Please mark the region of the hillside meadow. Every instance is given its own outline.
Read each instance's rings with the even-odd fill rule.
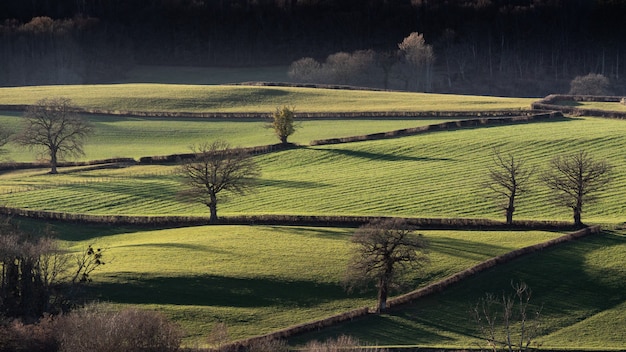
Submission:
[[[583,209],[583,221],[619,229],[623,221],[626,178],[621,152],[626,146],[624,121],[579,117],[532,123],[449,130],[393,139],[310,147],[309,140],[379,132],[445,121],[441,119],[315,119],[304,121],[293,139],[299,148],[254,157],[263,170],[256,193],[240,197],[232,197],[219,205],[219,215],[291,214],[296,215],[352,215],[504,219],[482,184],[495,149],[523,158],[540,174],[553,156],[585,150],[595,157],[608,160],[614,167],[614,181],[600,196],[600,202]],[[93,244],[106,249],[108,263],[94,275],[89,291],[93,298],[121,307],[129,305],[162,311],[186,329],[185,346],[203,346],[210,329],[220,320],[228,325],[231,339],[245,338],[374,303],[375,293],[370,291],[347,295],[339,283],[349,255],[349,237],[355,229],[266,226],[206,226],[158,229],[65,224],[52,224],[63,246],[73,253]],[[624,344],[623,337],[610,333],[623,324],[624,289],[620,258],[626,255],[623,230],[616,230],[529,256],[497,268],[404,309],[296,339],[291,343],[348,333],[372,344],[471,347],[477,343],[475,326],[467,322],[467,309],[486,291],[502,292],[514,278],[526,280],[535,293],[533,298],[548,306],[543,341],[546,346],[573,348],[612,349]],[[28,104],[31,97],[64,95],[93,108],[164,111],[219,111],[268,113],[286,102],[301,111],[329,111],[486,110],[526,108],[530,100],[400,93],[241,86],[211,87],[147,84],[124,85],[8,88],[0,92],[0,104]],[[48,175],[46,169],[17,170],[0,174],[0,204],[12,207],[97,215],[208,215],[203,205],[185,203],[177,196],[182,184],[175,165],[118,165],[62,168],[60,175]],[[186,152],[188,144],[222,137],[243,146],[273,143],[274,138],[258,119],[199,119],[133,118],[118,116],[89,116],[97,132],[87,144],[85,160],[115,157],[135,157]],[[431,264],[422,272],[409,274],[407,290],[428,284],[489,258],[534,243],[543,242],[560,234],[540,231],[423,231],[431,244]],[[518,200],[516,219],[549,220],[571,220],[570,210],[551,204],[549,192],[536,181],[528,194]],[[9,144],[8,159],[29,161],[33,154]],[[4,113],[0,119],[6,126],[19,127],[19,113]],[[24,226],[43,226],[27,220]]]
[[[231,339],[246,338],[364,306],[374,306],[376,293],[371,290],[347,294],[340,283],[350,254],[349,238],[355,229],[344,228],[261,226],[204,226],[163,229],[153,229],[53,223],[51,229],[56,233],[63,246],[71,251],[81,251],[91,244],[105,249],[105,265],[93,274],[89,291],[93,298],[121,307],[129,305],[161,311],[182,325],[186,331],[185,345],[203,345],[213,325],[220,321],[228,325]],[[559,233],[536,231],[444,231],[420,230],[430,243],[430,264],[421,272],[410,273],[405,291],[433,282],[490,258],[518,248],[555,238]],[[31,220],[22,225],[26,228],[37,228],[44,225]]]
[[[113,110],[181,112],[234,112],[271,113],[278,107],[285,105],[294,106],[299,112],[324,112],[421,111],[476,110],[528,109],[533,100],[528,98],[507,98],[436,94],[336,89],[254,86],[151,84],[113,84],[111,85],[85,85],[39,86],[0,88],[0,104],[33,104],[41,98],[62,96],[69,98],[79,107]]]
[[[585,150],[596,159],[605,159],[614,166],[614,180],[606,190],[600,194],[599,202],[583,209],[583,222],[620,224],[625,207],[626,171],[620,151],[626,148],[626,125],[623,121],[594,118],[566,118],[549,122],[462,129],[384,140],[300,148],[255,157],[262,170],[257,192],[241,197],[231,197],[219,206],[219,215],[265,214],[318,215],[352,215],[504,219],[482,185],[493,156],[494,148],[527,160],[528,167],[536,167],[536,176],[540,175],[554,156]],[[0,202],[11,207],[101,215],[207,215],[207,210],[202,204],[188,204],[176,197],[182,186],[174,165],[142,165],[113,168],[94,167],[67,169],[57,176],[46,175],[47,170],[25,170],[1,174]],[[549,190],[537,181],[531,187],[529,192],[518,199],[516,218],[539,220],[570,220],[571,214],[568,208],[556,206],[551,202]]]
[[[410,305],[379,316],[371,316],[314,333],[299,336],[289,341],[294,345],[313,339],[321,340],[346,334],[380,346],[401,346],[474,348],[487,346],[478,339],[481,335],[477,325],[471,317],[470,311],[486,293],[499,295],[512,293],[511,283],[524,282],[532,289],[529,312],[540,312],[540,335],[535,340],[534,347],[550,350],[595,351],[623,350],[624,343],[623,327],[626,322],[624,311],[626,303],[626,271],[623,266],[623,259],[626,254],[626,231],[608,231],[518,259],[510,263],[498,266],[454,286],[441,293],[415,302]]]

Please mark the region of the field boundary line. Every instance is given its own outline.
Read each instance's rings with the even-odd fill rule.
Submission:
[[[532,109],[545,109],[549,110],[560,111],[565,114],[576,116],[590,116],[619,119],[626,119],[626,112],[581,108],[567,106],[555,104],[555,102],[560,101],[585,102],[603,102],[620,103],[624,98],[620,96],[603,96],[581,95],[573,95],[551,94],[538,101],[531,104]]]
[[[427,286],[393,298],[387,301],[388,307],[392,309],[409,304],[418,299],[440,292],[454,284],[498,265],[508,263],[518,258],[564,243],[570,242],[592,234],[599,234],[601,230],[600,226],[591,226],[556,238],[548,241],[525,247],[506,253],[484,261],[476,265]],[[268,339],[286,339],[304,333],[318,330],[366,316],[374,313],[374,309],[369,307],[362,307],[321,319],[288,327],[271,333],[233,342],[230,347],[236,348],[248,346],[256,342]]]

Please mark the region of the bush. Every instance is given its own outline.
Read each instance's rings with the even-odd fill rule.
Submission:
[[[601,74],[595,74],[591,73],[584,76],[578,76],[573,79],[570,84],[570,90],[569,94],[576,95],[611,95],[612,93],[610,86],[610,82],[608,78]]]
[[[53,352],[58,350],[57,343],[54,334],[54,327],[52,318],[49,316],[45,316],[34,324],[25,324],[18,320],[10,322],[4,322],[0,327],[0,352]]]
[[[364,346],[360,346],[359,340],[349,336],[343,335],[335,339],[330,339],[325,342],[314,341],[308,342],[302,350],[304,352],[338,352],[342,351],[361,352],[367,352],[373,350]],[[377,349],[377,351],[382,352],[386,352],[386,349]]]
[[[133,309],[126,309],[119,311],[108,310],[105,305],[94,305],[78,310],[60,318],[56,325],[57,338],[61,352],[81,352],[85,351],[114,352],[122,351],[129,352],[164,352],[175,351],[179,349],[182,334],[178,326],[170,322],[161,314],[156,312]]]

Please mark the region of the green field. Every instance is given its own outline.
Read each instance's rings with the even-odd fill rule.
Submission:
[[[219,215],[289,214],[296,215],[354,215],[450,218],[485,218],[503,220],[503,215],[488,198],[482,186],[495,148],[525,159],[541,173],[553,156],[585,150],[595,158],[607,159],[614,167],[614,181],[601,195],[599,203],[583,209],[583,221],[620,228],[626,208],[626,170],[621,153],[626,147],[626,122],[579,116],[534,123],[459,129],[392,139],[311,147],[310,140],[372,133],[447,121],[443,119],[309,119],[291,139],[301,147],[254,157],[262,171],[257,192],[219,204]],[[355,229],[269,226],[207,226],[161,229],[123,228],[53,223],[53,228],[70,251],[80,251],[91,243],[107,248],[108,263],[93,276],[90,294],[118,306],[132,305],[162,311],[186,328],[186,346],[202,345],[212,326],[219,321],[227,323],[232,339],[249,337],[374,303],[375,292],[346,295],[339,282],[349,254],[349,237]],[[625,232],[618,230],[560,246],[497,268],[404,309],[300,338],[293,343],[347,332],[371,344],[474,347],[476,330],[467,320],[467,309],[486,291],[498,292],[507,288],[511,279],[524,279],[535,292],[533,300],[545,304],[544,347],[614,349],[624,345],[624,338],[616,332],[624,325],[625,274],[620,261],[626,256]],[[532,100],[406,93],[318,90],[296,88],[133,84],[127,85],[0,88],[0,104],[33,103],[32,97],[64,95],[72,98],[80,105],[96,108],[165,111],[271,112],[281,104],[295,105],[298,111],[325,111],[488,110],[525,108]],[[0,206],[101,215],[208,215],[207,207],[182,202],[176,195],[183,187],[173,165],[130,165],[118,167],[62,167],[58,176],[36,169],[0,173]],[[160,155],[187,152],[190,144],[224,138],[241,147],[275,143],[276,139],[257,119],[202,119],[89,116],[97,131],[87,143],[85,160]],[[431,243],[431,263],[422,274],[411,273],[407,290],[438,280],[486,259],[528,245],[554,238],[558,233],[531,231],[423,231]],[[570,210],[552,204],[548,190],[536,181],[527,196],[519,199],[515,219],[550,220],[571,220]],[[11,144],[5,157],[18,161],[31,161],[34,154]],[[20,113],[6,113],[0,116],[0,124],[18,129]],[[23,226],[41,226],[31,220]]]
[[[246,147],[278,143],[278,140],[272,130],[264,127],[269,123],[264,119],[218,119],[176,118],[150,118],[107,116],[84,116],[94,127],[95,133],[86,142],[84,147],[85,155],[79,160],[95,160],[116,157],[129,157],[137,159],[144,156],[168,155],[178,153],[188,153],[190,145],[220,139],[228,140],[231,145]],[[313,140],[353,136],[428,125],[450,121],[449,119],[415,118],[405,118],[369,119],[359,118],[347,119],[309,119],[299,122],[299,129],[289,140],[294,143],[307,144]],[[6,148],[8,154],[0,156],[14,161],[24,162],[32,161],[38,154],[18,145],[10,144]],[[20,129],[21,113],[5,113],[0,115],[0,123],[15,131]]]
[[[235,197],[220,205],[220,215],[261,214],[359,215],[393,215],[414,217],[481,218],[502,219],[502,215],[487,198],[481,186],[491,160],[493,147],[527,159],[529,166],[536,166],[539,174],[554,156],[584,149],[596,158],[604,158],[614,165],[614,181],[601,196],[599,204],[584,208],[583,220],[593,223],[622,223],[625,206],[626,171],[620,151],[626,148],[626,125],[623,121],[592,118],[576,118],[549,122],[458,130],[385,140],[302,148],[255,157],[263,170],[257,193],[241,197]],[[182,185],[175,174],[175,166],[133,166],[128,168],[71,170],[55,176],[47,175],[44,169],[1,174],[0,201],[8,206],[76,213],[142,215],[207,215],[207,209],[203,205],[183,203],[175,197]],[[567,208],[554,206],[550,201],[548,189],[537,182],[526,197],[519,198],[517,219],[570,220],[571,214]]]
[[[44,86],[0,88],[0,104],[33,104],[41,98],[61,96],[72,99],[75,104],[82,107],[112,110],[192,112],[238,112],[271,113],[278,107],[286,104],[294,107],[301,112],[339,112],[400,111],[494,110],[509,109],[528,109],[533,100],[529,98],[507,98],[399,92],[387,92],[323,89],[278,87],[230,86],[175,85],[159,84],[121,84],[113,85]]]
[[[339,284],[349,256],[349,237],[355,229],[266,226],[207,226],[154,230],[61,224],[52,224],[52,230],[57,232],[62,243],[70,249],[78,251],[93,243],[106,249],[105,260],[107,264],[93,276],[94,282],[89,289],[98,299],[118,305],[130,305],[162,311],[180,323],[188,332],[186,344],[201,343],[218,320],[227,324],[232,338],[245,338],[360,307],[375,305],[375,292],[347,294]],[[408,290],[445,277],[488,258],[522,247],[554,238],[558,233],[535,231],[502,232],[494,231],[421,231],[430,242],[430,263],[422,274],[410,274]]]
[[[370,317],[293,339],[294,344],[311,339],[324,339],[342,334],[348,334],[363,340],[382,345],[455,346],[459,348],[476,348],[480,334],[468,311],[488,292],[495,294],[511,293],[510,280],[527,282],[532,291],[531,303],[534,311],[541,307],[541,323],[542,335],[535,341],[541,343],[541,349],[574,350],[590,351],[597,350],[622,350],[624,345],[623,329],[626,319],[624,312],[626,301],[626,271],[623,266],[623,259],[626,254],[626,237],[623,231],[593,236],[570,243],[499,266],[449,289],[441,294],[417,301],[410,306],[384,315]]]

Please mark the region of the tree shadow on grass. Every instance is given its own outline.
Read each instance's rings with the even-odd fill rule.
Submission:
[[[347,292],[338,284],[322,283],[301,280],[287,281],[268,278],[237,278],[209,275],[174,277],[134,277],[130,274],[117,276],[117,282],[111,283],[92,283],[89,287],[90,295],[96,299],[115,303],[132,304],[189,305],[193,306],[242,307],[246,308],[279,306],[283,307],[312,307],[335,300],[348,298]]]
[[[454,159],[444,158],[437,158],[419,157],[400,155],[387,154],[375,153],[357,150],[341,149],[330,148],[326,148],[322,150],[349,157],[356,158],[371,160],[388,161],[451,161]]]
[[[405,333],[406,339],[398,339],[392,334],[374,339],[380,326],[380,317],[368,317],[334,327],[332,331],[325,331],[303,335],[297,338],[304,341],[324,335],[325,338],[348,334],[358,337],[363,341],[371,343],[441,345],[450,341],[447,337],[431,333],[428,331],[447,331],[456,333],[469,339],[478,339],[480,333],[469,311],[487,292],[497,295],[512,293],[511,282],[525,282],[532,290],[531,306],[542,307],[542,321],[549,322],[557,321],[556,325],[544,324],[544,336],[593,316],[598,313],[612,308],[626,301],[626,271],[607,268],[590,268],[587,264],[587,255],[594,251],[602,251],[626,244],[626,238],[606,232],[600,235],[594,235],[538,252],[492,268],[453,285],[441,292],[418,300],[409,305],[398,307],[389,312],[390,320],[408,327],[415,326]]]

